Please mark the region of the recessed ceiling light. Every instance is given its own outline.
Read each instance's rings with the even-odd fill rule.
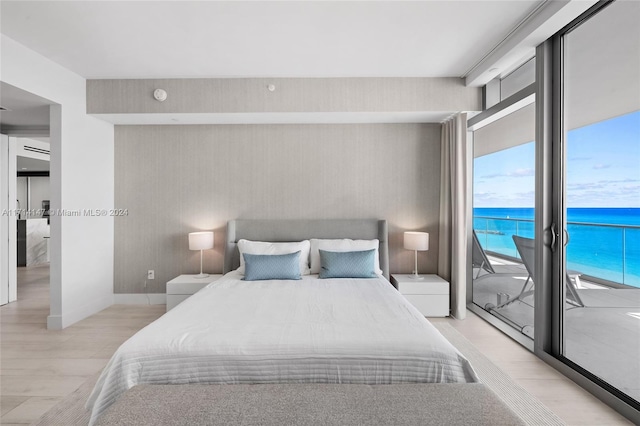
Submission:
[[[27,167],[23,167],[20,169],[24,170],[27,170]]]

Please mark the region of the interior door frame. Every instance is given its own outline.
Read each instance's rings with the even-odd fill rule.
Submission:
[[[17,300],[17,251],[16,247],[17,241],[16,190],[17,180],[16,139],[5,134],[0,134],[0,260],[0,306]]]
[[[8,182],[9,148],[8,136],[4,134],[0,134],[0,212],[3,214],[0,214],[0,305],[6,305],[9,301],[9,273],[8,262],[9,236],[8,232],[9,222],[8,218],[9,208],[8,204],[9,200],[9,196],[8,192],[9,186]]]

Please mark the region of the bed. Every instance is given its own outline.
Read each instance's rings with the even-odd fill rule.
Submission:
[[[117,350],[103,371],[87,403],[87,408],[92,410],[91,423],[125,391],[138,384],[189,384],[328,383],[373,384],[478,382],[477,377],[467,360],[410,304],[389,284],[387,229],[386,220],[333,220],[279,221],[239,220],[228,223],[223,277],[209,285],[134,335]],[[376,254],[380,270],[371,278],[335,278],[321,279],[315,274],[302,275],[299,280],[245,280],[250,274],[249,263],[244,278],[238,269],[241,265],[238,243],[244,240],[278,242],[296,242],[311,239],[378,240]]]

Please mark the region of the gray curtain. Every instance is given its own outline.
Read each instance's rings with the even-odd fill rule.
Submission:
[[[466,217],[468,192],[467,177],[467,118],[466,113],[459,113],[451,119],[443,123],[441,130],[441,174],[440,207],[439,250],[438,275],[449,281],[451,285],[451,315],[458,319],[464,319],[466,315],[467,225]]]

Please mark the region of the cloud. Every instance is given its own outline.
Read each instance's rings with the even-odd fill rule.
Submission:
[[[536,172],[532,169],[528,168],[529,169],[518,169],[512,172],[498,174],[494,174],[481,176],[481,178],[486,178],[507,177],[514,177],[512,178],[527,177],[534,176]]]
[[[475,192],[474,194],[473,201],[474,207],[514,207],[533,206],[535,199],[535,192],[533,191],[521,192],[507,192],[503,193],[489,192]]]
[[[572,191],[586,190],[590,190],[611,189],[617,186],[616,184],[635,184],[640,183],[640,179],[625,178],[627,179],[615,180],[601,180],[593,182],[584,182],[568,183],[567,188]]]
[[[534,169],[518,169],[514,172],[508,174],[509,177],[523,177],[534,176],[535,174]]]
[[[569,207],[640,207],[640,184],[638,179],[624,179],[622,180],[606,180],[595,182],[569,184],[567,190],[567,196]]]
[[[484,201],[497,200],[501,198],[499,194],[494,193],[490,192],[476,192],[472,195],[474,196],[474,200],[479,201]]]
[[[603,189],[608,185],[604,182],[588,182],[584,183],[571,183],[566,186],[569,191],[579,191],[596,190]]]
[[[607,164],[597,164],[593,166],[593,169],[597,169],[595,170],[602,169],[606,169],[611,167],[611,165]]]
[[[531,191],[515,193],[514,196],[515,196],[522,199],[534,199],[535,197],[535,192],[536,191],[532,190]]]
[[[571,157],[570,156],[569,161],[587,161],[592,159],[592,157]]]

